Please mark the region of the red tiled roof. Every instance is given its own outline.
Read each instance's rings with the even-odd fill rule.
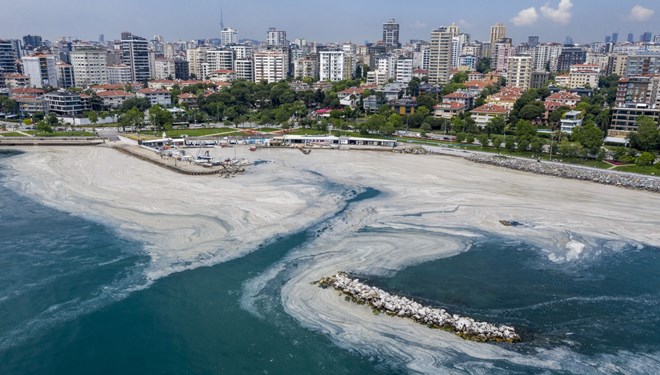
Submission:
[[[170,93],[166,90],[158,89],[145,88],[145,89],[138,90],[137,92],[141,94],[166,94]]]
[[[472,113],[483,113],[487,114],[490,113],[503,114],[508,112],[508,110],[504,107],[492,104],[487,104],[480,107],[476,108],[472,110]]]
[[[134,94],[121,90],[107,90],[109,91],[104,91],[97,94],[100,97],[125,97],[134,96]]]

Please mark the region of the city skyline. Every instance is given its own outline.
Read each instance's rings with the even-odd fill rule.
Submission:
[[[3,26],[1,38],[17,38],[26,34],[40,35],[53,41],[61,37],[70,37],[86,40],[97,40],[100,34],[104,34],[106,40],[118,39],[123,30],[148,38],[160,34],[168,41],[214,38],[220,38],[220,13],[224,12],[224,26],[236,29],[241,39],[266,40],[266,29],[273,27],[286,31],[289,40],[300,38],[317,42],[348,41],[360,44],[367,40],[373,42],[381,39],[382,24],[393,17],[400,25],[400,40],[406,42],[411,39],[429,40],[433,29],[456,22],[463,32],[471,34],[473,39],[488,40],[490,25],[501,22],[507,26],[507,35],[517,43],[526,41],[528,35],[539,35],[541,41],[562,41],[570,35],[578,44],[604,40],[604,36],[616,31],[625,36],[631,31],[637,40],[640,34],[648,30],[657,35],[658,13],[652,0],[625,2],[614,0],[601,0],[596,8],[593,1],[570,0],[498,2],[478,1],[467,3],[451,3],[451,7],[428,0],[416,2],[415,7],[392,1],[379,2],[377,7],[371,2],[354,3],[342,0],[333,3],[332,8],[318,1],[310,1],[299,4],[289,0],[275,2],[251,1],[250,6],[227,2],[204,0],[187,3],[148,0],[136,4],[127,0],[117,0],[111,3],[91,3],[80,0],[51,0],[46,8],[41,0],[26,0],[19,2],[3,4],[5,11],[0,14],[0,22]],[[119,8],[123,12],[115,17],[104,16],[118,13]],[[75,22],[70,22],[73,15]]]

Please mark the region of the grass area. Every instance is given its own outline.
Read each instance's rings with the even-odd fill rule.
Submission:
[[[269,128],[265,127],[263,128],[257,128],[253,129],[254,131],[263,132],[273,132],[283,130],[280,128]]]
[[[123,137],[131,139],[137,141],[141,139],[142,140],[150,140],[157,139],[161,138],[154,135],[148,134],[140,134],[132,133],[130,134],[122,134]]]
[[[660,169],[653,166],[647,166],[627,165],[623,165],[615,168],[618,171],[634,173],[648,175],[660,175]]]
[[[25,135],[20,133],[14,132],[8,132],[4,133],[0,133],[0,136],[7,137],[25,137]]]
[[[327,135],[328,131],[319,130],[315,129],[308,129],[298,128],[300,129],[295,129],[291,131],[286,133],[286,134],[291,135]]]

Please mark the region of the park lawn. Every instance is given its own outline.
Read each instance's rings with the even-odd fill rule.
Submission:
[[[288,135],[328,135],[328,131],[313,129],[302,128],[298,128],[293,130],[286,133]]]
[[[613,169],[619,171],[633,173],[648,175],[660,175],[660,168],[656,168],[655,166],[647,166],[627,165],[622,165]]]
[[[259,132],[271,132],[280,131],[283,129],[279,128],[253,128],[252,130]]]
[[[25,135],[20,133],[14,132],[8,132],[4,133],[0,133],[0,136],[7,137],[25,137]]]

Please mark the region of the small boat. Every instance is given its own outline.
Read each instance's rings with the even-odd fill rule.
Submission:
[[[499,220],[500,223],[505,226],[517,226],[522,224],[516,221],[504,220]]]
[[[250,146],[249,150],[252,151],[256,151],[257,149],[257,147],[255,146]]]

